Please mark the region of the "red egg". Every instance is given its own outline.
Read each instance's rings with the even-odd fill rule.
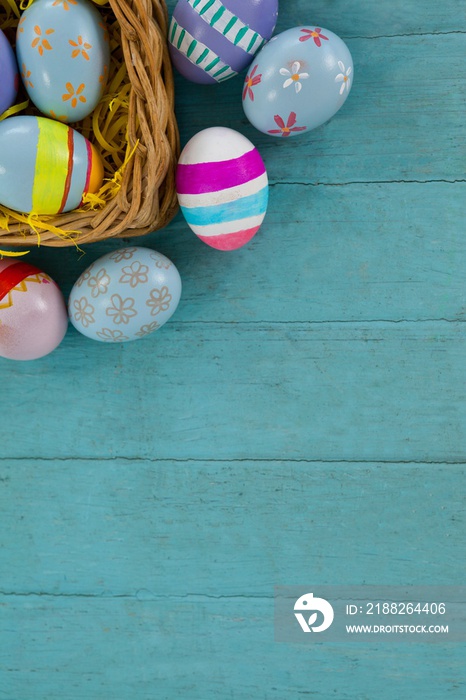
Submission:
[[[0,356],[8,359],[19,360],[28,360],[37,359],[50,353],[60,344],[67,330],[68,320],[66,305],[62,294],[56,283],[46,274],[37,268],[25,262],[11,259],[0,260]]]

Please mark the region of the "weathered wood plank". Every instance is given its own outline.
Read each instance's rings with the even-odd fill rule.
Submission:
[[[14,457],[130,457],[222,459],[238,458],[336,460],[463,460],[466,455],[466,391],[464,380],[465,335],[463,323],[361,323],[206,324],[173,322],[157,335],[135,343],[111,347],[84,338],[71,330],[56,352],[36,363],[2,363],[8,373],[7,410],[2,417],[3,454]]]
[[[466,31],[466,18],[461,0],[449,0],[439,3],[434,0],[427,0],[423,3],[400,0],[375,3],[371,0],[359,0],[349,5],[339,0],[314,0],[311,5],[308,0],[280,0],[279,20],[277,24],[277,32],[301,24],[313,24],[327,28],[344,37],[359,36],[378,36],[383,35],[441,33]],[[169,7],[174,7],[176,0],[169,0]]]
[[[346,38],[355,59],[356,81],[351,98],[335,119],[307,137],[284,143],[258,134],[242,117],[240,79],[209,90],[176,78],[177,112],[183,140],[211,124],[225,124],[246,133],[261,149],[273,185],[268,216],[261,232],[246,249],[224,256],[198,242],[179,217],[167,230],[137,241],[161,250],[176,262],[184,282],[183,300],[174,319],[156,337],[117,348],[90,342],[71,331],[58,351],[41,361],[22,365],[0,360],[2,416],[0,450],[0,698],[7,700],[172,700],[186,696],[193,700],[289,700],[306,696],[344,700],[463,698],[466,679],[462,645],[319,645],[310,649],[273,643],[273,587],[277,584],[463,584],[466,445],[464,234],[465,92],[463,88],[466,18],[459,0],[391,3],[281,0],[278,32],[304,21],[327,27]],[[88,256],[79,260],[75,251],[38,250],[28,258],[54,275],[65,291],[89,262],[122,243],[113,241],[88,248]]]
[[[2,519],[0,556],[1,592],[11,603],[16,595],[119,597],[159,601],[186,597],[192,602],[210,597],[272,598],[275,585],[337,584],[406,585],[463,585],[464,564],[462,556],[466,494],[464,489],[466,464],[307,463],[285,460],[224,462],[124,460],[0,460],[0,504]]]
[[[168,229],[136,240],[136,244],[156,248],[173,260],[179,269],[183,282],[182,300],[172,322],[250,322],[323,321],[412,320],[433,319],[464,320],[466,309],[466,288],[464,282],[466,255],[463,230],[459,223],[465,215],[466,184],[425,184],[357,185],[341,187],[313,187],[301,185],[278,185],[271,188],[269,208],[263,227],[250,244],[243,249],[227,254],[209,248],[194,236],[180,215]],[[67,295],[73,282],[92,261],[123,244],[119,240],[86,246],[87,255],[83,256],[73,249],[52,250],[42,248],[31,253],[28,260],[51,273]]]
[[[309,182],[326,183],[388,181],[464,180],[466,137],[463,121],[466,99],[461,80],[466,44],[466,34],[453,34],[446,36],[408,36],[373,39],[351,39],[347,41],[355,63],[354,83],[351,94],[344,106],[330,122],[308,134],[291,139],[281,140],[260,133],[249,124],[244,115],[241,103],[242,81],[235,79],[214,87],[194,85],[180,77],[176,80],[177,112],[183,143],[199,130],[210,126],[221,125],[240,130],[260,149],[273,182]]]
[[[464,698],[464,648],[460,645],[424,644],[383,645],[355,644],[288,645],[273,643],[273,601],[260,599],[182,600],[169,597],[165,600],[147,601],[134,599],[62,598],[17,598],[0,598],[0,610],[6,630],[1,654],[4,667],[1,695],[7,700],[29,698],[53,700],[129,700],[172,700],[183,697],[199,700],[273,700],[334,697],[340,700],[390,700],[409,697],[431,700]]]
[[[308,0],[279,0],[279,16],[275,33],[303,24],[311,24],[327,28],[344,37],[373,37],[412,34],[428,34],[466,32],[466,18],[461,0],[445,0],[441,3],[431,0],[420,3],[416,1],[396,0],[374,4],[373,0],[358,0],[349,5],[341,0],[314,0],[311,5]],[[176,4],[177,0],[167,0],[167,5],[171,14]]]
[[[273,642],[273,586],[278,584],[373,583],[413,585],[463,583],[463,559],[457,555],[463,544],[465,496],[457,484],[464,483],[465,465],[308,464],[288,462],[178,463],[117,460],[106,461],[0,462],[0,492],[2,523],[0,618],[2,679],[0,696],[9,700],[26,698],[115,700],[190,697],[201,700],[264,698],[270,700],[312,695],[319,698],[334,695],[342,700],[390,700],[408,695],[434,700],[440,697],[463,698],[465,675],[462,645],[422,644],[318,644],[311,648]]]

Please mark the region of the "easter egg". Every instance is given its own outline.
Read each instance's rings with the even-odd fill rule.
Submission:
[[[76,329],[84,335],[95,340],[105,342],[125,342],[142,338],[157,330],[168,321],[175,311],[180,299],[182,286],[180,276],[174,264],[165,256],[153,250],[142,247],[125,247],[103,256],[89,266],[81,275],[72,288],[68,304],[70,320]]]
[[[182,151],[176,171],[176,189],[181,210],[189,226],[200,239],[212,247],[221,250],[231,250],[239,248],[248,242],[258,231],[265,216],[268,200],[268,179],[264,163],[257,149],[246,137],[234,130],[224,127],[213,127],[200,131],[191,138]]]
[[[40,358],[50,353],[60,344],[67,330],[68,318],[66,306],[61,291],[53,280],[46,274],[34,266],[22,261],[6,259],[0,261],[0,357],[16,360],[31,360]]]
[[[242,98],[244,111],[248,119],[258,130],[276,137],[291,137],[313,129],[328,121],[343,105],[350,92],[353,76],[353,62],[346,44],[336,35],[329,30],[311,26],[300,26],[276,35],[258,54],[252,64],[245,79]]]
[[[93,145],[79,133],[67,125],[43,117],[27,116],[14,116],[0,122],[0,204],[25,213],[52,214],[73,210],[79,206],[85,193],[95,192],[100,188],[103,178],[103,167],[101,157]]]
[[[16,50],[23,83],[31,100],[42,113],[64,122],[73,122],[83,119],[95,108],[104,91],[109,67],[109,49],[108,34],[102,17],[90,0],[35,0],[23,13],[17,31]]]
[[[169,33],[169,47],[173,63],[183,76],[196,83],[214,84],[229,79],[245,68],[252,61],[255,54],[272,35],[277,20],[278,8],[278,0],[251,0],[247,3],[242,0],[178,0],[171,21]]]
[[[0,114],[12,106],[16,98],[19,80],[15,56],[12,48],[8,40],[0,28]]]

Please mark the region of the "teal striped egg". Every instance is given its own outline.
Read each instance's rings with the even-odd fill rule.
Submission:
[[[277,20],[278,10],[278,0],[252,0],[248,2],[241,0],[178,0],[172,17],[169,34],[169,48],[173,63],[182,75],[193,82],[211,84],[222,82],[236,75],[251,63],[254,56],[272,35]]]

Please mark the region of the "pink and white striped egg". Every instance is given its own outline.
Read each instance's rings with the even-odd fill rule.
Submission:
[[[234,130],[224,127],[211,127],[198,132],[188,142],[181,153],[176,174],[176,189],[181,210],[190,228],[204,242],[215,249],[227,251],[237,249],[249,242],[259,229],[265,216],[268,202],[268,179],[264,163],[257,149],[245,136]]]

